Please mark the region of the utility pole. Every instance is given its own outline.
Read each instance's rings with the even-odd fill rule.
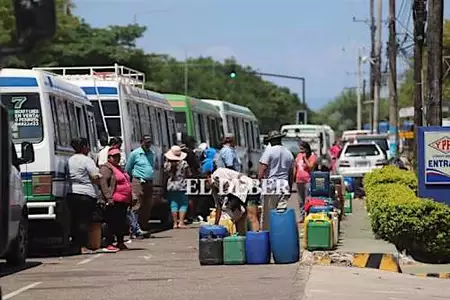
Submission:
[[[397,70],[396,66],[397,62],[397,51],[396,28],[396,0],[389,0],[389,40],[388,44],[389,66],[389,82],[388,80],[389,88],[389,134],[390,150],[395,158],[398,154],[398,109],[397,86]]]
[[[377,15],[376,26],[375,49],[376,53],[375,58],[375,67],[374,98],[373,121],[373,131],[378,133],[379,113],[380,100],[381,82],[381,55],[382,23],[382,0],[377,0]]]
[[[356,70],[357,78],[356,90],[357,98],[357,130],[361,130],[362,128],[362,120],[361,97],[361,63],[362,65],[361,59],[362,61],[361,54],[361,50],[362,49],[358,48],[357,53],[357,72]]]
[[[414,97],[414,121],[415,127],[419,127],[423,125],[423,109],[422,105],[423,89],[424,89],[422,76],[423,74],[423,50],[425,38],[425,0],[414,0],[413,10],[414,28]]]
[[[425,36],[425,0],[414,0],[413,8],[414,30],[414,128],[415,130],[414,135],[416,138],[418,133],[417,128],[423,125],[423,91],[424,87],[423,82],[423,51]],[[415,161],[417,157],[417,138],[413,148],[413,160]]]
[[[376,32],[375,19],[375,10],[374,8],[375,0],[370,0],[370,27],[371,45],[370,58],[373,59],[375,58],[375,36]],[[374,101],[374,89],[375,83],[374,64],[371,63],[370,66],[370,101]],[[369,114],[372,114],[372,108],[370,108],[371,113]]]
[[[442,57],[443,41],[443,14],[444,0],[428,0],[428,15],[427,36],[426,34],[427,42],[428,65],[427,72],[428,91],[427,104],[427,126],[433,125],[442,126],[442,67],[443,61]]]

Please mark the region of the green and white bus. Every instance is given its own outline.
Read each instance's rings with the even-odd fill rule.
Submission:
[[[215,106],[219,109],[223,124],[223,129],[226,134],[231,134],[235,137],[236,147],[241,163],[243,172],[252,176],[256,176],[257,174],[258,163],[262,153],[262,149],[260,141],[260,132],[257,119],[251,110],[247,107],[218,100],[203,99],[201,100]]]
[[[184,136],[194,136],[199,143],[205,142],[214,147],[218,147],[221,138],[224,134],[221,115],[220,112],[216,106],[198,99],[184,95],[174,94],[165,94],[165,96],[175,113],[175,117],[177,137],[178,142],[182,141]]]

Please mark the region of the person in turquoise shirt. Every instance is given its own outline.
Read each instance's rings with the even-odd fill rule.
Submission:
[[[148,223],[151,215],[153,186],[153,175],[157,160],[154,152],[151,148],[152,142],[150,135],[144,135],[141,140],[141,147],[137,148],[131,152],[125,168],[127,173],[132,177],[133,197],[133,204],[132,211],[137,214],[140,227],[143,231],[148,231],[149,227]],[[149,237],[149,233],[145,236]]]

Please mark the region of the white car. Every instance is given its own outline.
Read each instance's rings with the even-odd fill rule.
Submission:
[[[379,146],[375,143],[363,143],[360,142],[356,143],[347,143],[342,150],[337,163],[337,173],[346,177],[363,177],[367,173],[371,172],[374,169],[381,168],[388,163],[387,162],[385,155]]]

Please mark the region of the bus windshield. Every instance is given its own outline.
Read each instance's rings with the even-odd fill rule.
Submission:
[[[32,143],[38,143],[42,141],[43,137],[43,129],[41,107],[39,93],[4,93],[0,95],[2,104],[7,107],[10,121],[11,132],[11,136],[15,145],[24,141]]]

